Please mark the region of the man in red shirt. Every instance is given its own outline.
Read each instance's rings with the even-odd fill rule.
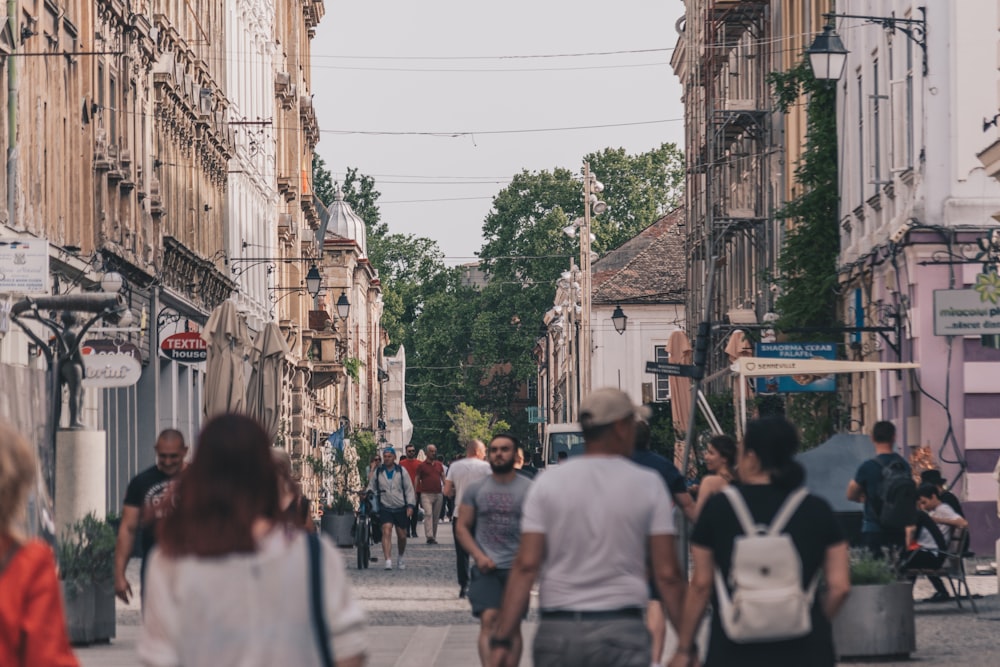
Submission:
[[[437,450],[435,445],[429,444],[425,449],[427,457],[417,468],[416,482],[415,486],[419,495],[421,506],[424,511],[424,525],[427,544],[436,544],[436,533],[443,500],[442,492],[444,479],[444,466],[436,457]]]
[[[418,488],[417,490],[416,479],[417,469],[421,463],[418,459],[415,446],[408,443],[405,447],[405,456],[399,461],[399,465],[407,471],[410,477],[413,486],[417,493],[416,500],[416,508],[421,507],[420,502],[420,493]],[[410,518],[407,535],[409,537],[417,537],[418,513],[415,509]]]

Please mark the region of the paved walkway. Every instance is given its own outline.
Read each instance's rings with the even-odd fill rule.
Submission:
[[[476,649],[477,623],[470,613],[467,601],[458,599],[451,525],[441,524],[436,545],[427,545],[423,537],[411,541],[406,554],[406,570],[384,571],[381,550],[377,550],[378,561],[368,570],[357,571],[352,550],[342,550],[356,594],[369,616],[370,667],[475,667],[479,663]],[[954,667],[991,667],[996,664],[996,633],[1000,619],[1000,599],[997,595],[997,576],[970,576],[972,593],[985,596],[977,600],[981,613],[960,612],[954,604],[916,603],[918,651],[910,662],[871,664],[879,667],[912,665],[914,661]],[[139,619],[138,607],[119,604],[117,637],[110,645],[78,648],[77,653],[83,667],[138,667],[135,651]],[[914,597],[919,600],[929,597],[933,590],[923,579],[914,587]],[[536,629],[536,617],[533,611],[523,627],[528,647]],[[130,579],[135,583],[138,578],[138,564],[132,563]],[[530,654],[521,661],[522,667],[531,667]],[[854,662],[855,667],[868,667],[869,663]]]

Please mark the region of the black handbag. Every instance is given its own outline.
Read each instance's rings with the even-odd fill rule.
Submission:
[[[307,533],[310,578],[311,600],[311,618],[315,637],[322,663],[326,667],[334,667],[333,652],[324,611],[323,600],[322,567],[320,539],[316,533]]]

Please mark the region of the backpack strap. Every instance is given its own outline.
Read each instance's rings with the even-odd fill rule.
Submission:
[[[796,511],[808,494],[806,487],[800,487],[788,496],[774,518],[768,530],[769,535],[776,535],[780,534]]]
[[[760,528],[755,523],[742,495],[733,485],[728,485],[722,488],[723,495],[727,498],[745,534],[750,535],[760,532]]]

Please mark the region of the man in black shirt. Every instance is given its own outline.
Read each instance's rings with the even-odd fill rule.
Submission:
[[[874,425],[871,436],[877,456],[864,462],[858,469],[854,478],[849,482],[846,495],[848,500],[864,504],[862,527],[862,544],[870,550],[876,557],[881,557],[883,549],[902,550],[905,545],[905,530],[885,530],[879,521],[879,503],[884,468],[897,461],[901,461],[906,470],[910,472],[910,466],[906,460],[894,451],[896,432],[895,425],[887,421],[880,421]]]
[[[174,429],[166,429],[160,433],[155,444],[156,464],[138,474],[129,483],[124,500],[120,526],[115,549],[115,592],[119,598],[128,603],[133,591],[126,577],[126,568],[133,549],[137,532],[139,533],[142,558],[141,578],[144,578],[146,559],[155,542],[155,524],[167,511],[166,503],[171,484],[183,468],[187,447],[182,434]]]

